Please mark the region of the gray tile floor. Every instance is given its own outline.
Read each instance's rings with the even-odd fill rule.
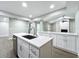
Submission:
[[[0,38],[0,58],[15,58],[15,54],[13,52],[13,44],[12,40],[10,40],[6,37],[4,38]]]
[[[9,38],[4,37],[6,38],[0,38],[0,58],[16,58],[15,54],[13,52],[13,41],[8,39]],[[79,57],[75,55],[67,52],[65,52],[62,50],[55,48],[53,48],[52,54],[53,54],[52,58],[74,58],[72,57],[76,58]]]
[[[52,54],[52,58],[78,58],[78,56],[68,52],[64,51],[60,49],[58,49],[54,47],[53,46]]]

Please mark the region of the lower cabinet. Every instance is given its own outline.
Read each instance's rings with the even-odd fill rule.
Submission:
[[[56,46],[62,48],[66,47],[65,46],[64,39],[63,41],[64,37],[62,36],[58,36],[57,34],[56,39]]]
[[[30,58],[51,58],[52,56],[52,40],[48,42],[44,45],[39,48],[35,47],[34,45],[30,45]]]
[[[56,44],[52,45],[58,48],[62,49],[66,51],[74,53],[74,52],[77,53],[77,52],[76,48],[77,50],[76,43],[76,37],[72,35],[56,35],[56,39],[52,42],[54,42],[55,40]]]
[[[14,34],[13,36],[13,50],[17,57],[17,38]]]
[[[52,41],[47,42],[47,43],[39,48],[38,48],[35,46],[31,44],[26,42],[27,41],[23,41],[23,40],[18,38],[17,41],[18,41],[17,45],[18,43],[18,56],[21,58],[48,58],[52,57]]]
[[[31,57],[36,58],[34,57],[38,58],[39,56],[39,49],[35,47],[32,45],[30,45],[30,58],[33,58]]]
[[[67,49],[74,52],[77,52],[77,42],[75,41],[77,41],[75,36],[70,36],[68,37],[67,38]]]
[[[22,46],[23,51],[22,49],[22,57],[24,58],[28,58],[29,56],[29,47],[25,47],[27,46],[24,44]]]
[[[18,42],[18,56],[21,57],[22,57],[22,44],[21,46]]]
[[[26,42],[21,39],[18,38],[18,44],[17,42],[18,48],[18,56],[22,58],[29,58],[29,43]]]
[[[52,40],[53,46],[56,46],[56,35],[54,34],[52,35],[51,33],[51,37],[55,38]]]

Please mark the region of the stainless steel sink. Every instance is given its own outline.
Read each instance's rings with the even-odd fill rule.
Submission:
[[[35,36],[29,35],[23,35],[25,36],[21,36],[30,40],[36,38]]]

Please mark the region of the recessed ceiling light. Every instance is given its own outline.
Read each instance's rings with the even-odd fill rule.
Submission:
[[[50,7],[50,9],[53,9],[55,7],[54,4],[51,4]]]
[[[30,15],[29,15],[30,18],[34,16]]]
[[[25,7],[27,7],[27,3],[23,2],[22,1],[22,6]]]

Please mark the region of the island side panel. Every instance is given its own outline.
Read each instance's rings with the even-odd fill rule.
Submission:
[[[40,58],[51,58],[52,56],[52,40],[51,40],[48,42],[40,48]]]
[[[13,50],[16,56],[18,56],[17,49],[17,38],[14,34],[13,37]]]

